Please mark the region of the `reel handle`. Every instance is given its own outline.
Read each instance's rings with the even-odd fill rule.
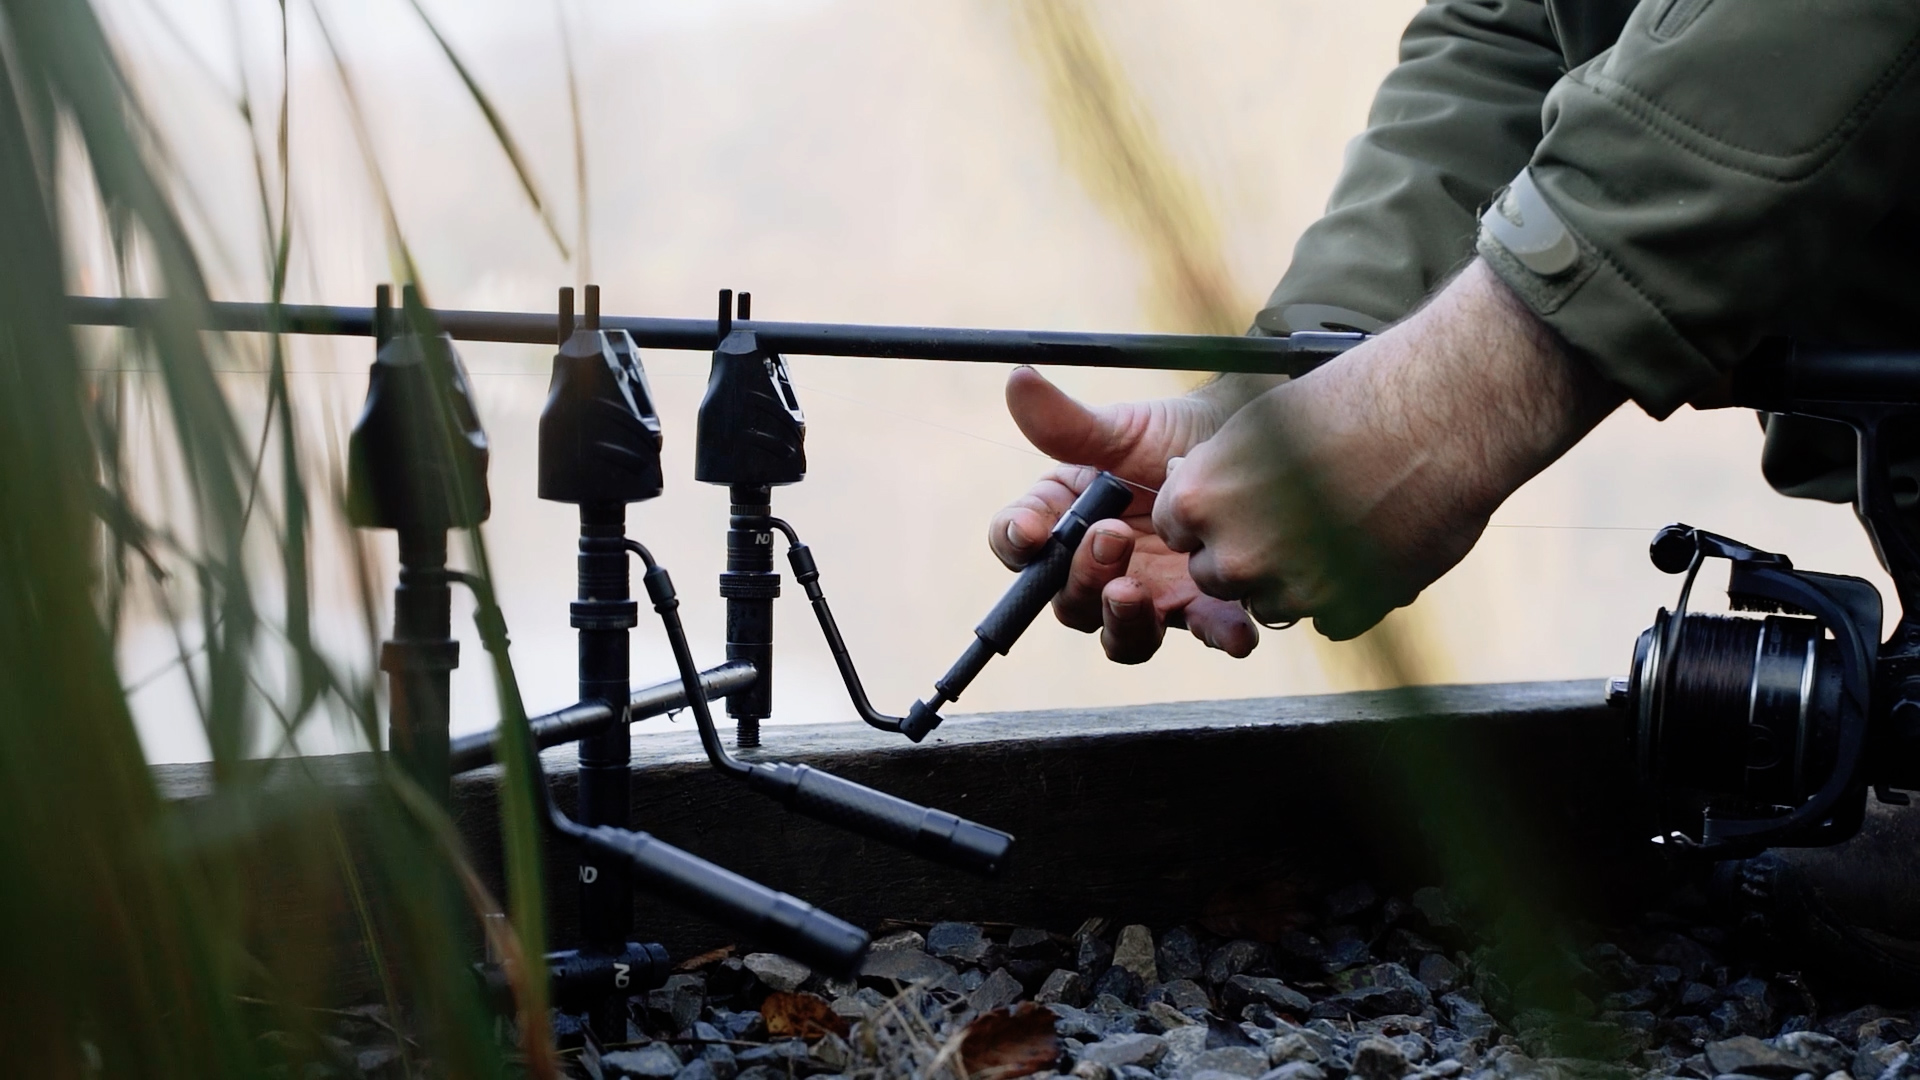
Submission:
[[[802,764],[757,764],[748,778],[750,786],[774,797],[793,810],[954,867],[987,876],[998,875],[1015,839],[1010,834],[890,795]]]

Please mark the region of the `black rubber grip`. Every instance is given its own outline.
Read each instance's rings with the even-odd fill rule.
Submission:
[[[975,629],[975,634],[1003,656],[1067,582],[1073,556],[1093,523],[1122,514],[1132,499],[1132,491],[1111,473],[1101,472],[1055,525],[1040,553],[1021,572],[997,604]]]
[[[703,917],[755,938],[770,949],[836,976],[851,976],[857,969],[871,940],[864,931],[799,899],[756,883],[646,834],[603,826],[585,830],[581,839],[631,862],[637,884]]]
[[[1009,834],[881,792],[801,764],[756,764],[749,778],[751,787],[770,794],[796,811],[951,866],[989,877],[1000,872],[1015,838]]]

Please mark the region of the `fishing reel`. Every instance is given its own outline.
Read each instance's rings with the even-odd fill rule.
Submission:
[[[1661,530],[1651,545],[1652,562],[1664,572],[1686,575],[1675,610],[1662,609],[1635,645],[1631,674],[1609,685],[1609,703],[1629,711],[1632,746],[1641,779],[1657,789],[1688,795],[1698,818],[1692,829],[1675,829],[1659,839],[1723,858],[1749,854],[1769,846],[1824,846],[1842,842],[1859,831],[1868,787],[1877,781],[1868,756],[1875,734],[1874,694],[1883,601],[1874,586],[1859,578],[1797,570],[1788,558],[1677,523]],[[1688,610],[1698,573],[1708,558],[1729,561],[1729,615]],[[1883,789],[1882,799],[1903,799]]]

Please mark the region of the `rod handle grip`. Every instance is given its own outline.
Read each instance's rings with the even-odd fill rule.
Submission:
[[[1073,556],[1093,523],[1122,514],[1133,499],[1132,491],[1112,473],[1101,472],[1060,518],[1039,554],[1022,570],[1008,590],[975,630],[975,634],[1003,656],[1067,582]]]
[[[950,866],[989,877],[999,874],[1015,839],[1010,834],[876,790],[805,765],[780,763],[755,765],[749,779],[752,786],[771,795],[795,811]]]
[[[635,883],[693,912],[760,941],[770,949],[830,974],[849,977],[857,970],[870,941],[868,933],[797,898],[755,882],[641,832],[603,826],[585,829],[580,839],[628,861],[634,869]]]

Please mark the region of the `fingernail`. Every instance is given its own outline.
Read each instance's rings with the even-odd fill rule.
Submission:
[[[1106,530],[1099,530],[1094,533],[1092,543],[1092,555],[1095,562],[1104,565],[1111,565],[1120,558],[1126,546],[1124,538]]]
[[[1117,618],[1129,618],[1135,615],[1141,608],[1141,601],[1117,601],[1109,599],[1107,603],[1108,610]]]
[[[1017,550],[1028,546],[1025,540],[1021,535],[1013,522],[1009,522],[1005,531],[1008,542]]]
[[[1184,462],[1184,456],[1176,456],[1168,459],[1165,466],[1165,473],[1170,477],[1175,470]]]

